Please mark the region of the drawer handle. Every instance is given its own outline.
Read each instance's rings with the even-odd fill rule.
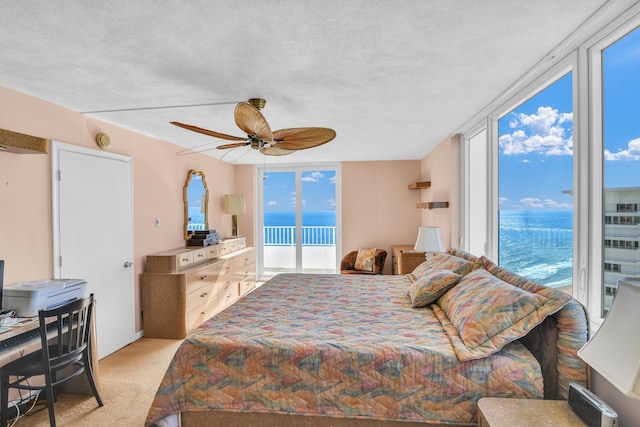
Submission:
[[[204,311],[203,312],[202,310],[201,315],[206,315],[208,311],[206,310]]]
[[[205,255],[201,254],[196,255],[200,258],[205,257],[203,256]]]
[[[188,262],[189,260],[189,258],[182,258],[183,263],[184,262]]]
[[[202,294],[201,293],[200,297],[205,297],[209,294],[206,292]]]
[[[203,276],[199,279],[203,280],[206,280],[208,277],[206,274],[205,276]]]

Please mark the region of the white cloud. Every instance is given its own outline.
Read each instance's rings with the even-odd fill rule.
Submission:
[[[301,178],[302,181],[311,182],[318,182],[325,176],[319,171],[315,171],[308,175]]]
[[[613,161],[624,160],[640,160],[640,138],[638,138],[628,142],[628,149],[624,150],[620,150],[614,153],[613,153],[608,150],[604,149],[604,156],[605,160]]]
[[[508,198],[502,197],[499,198],[499,203],[501,204],[507,202],[508,200]]]
[[[336,205],[335,200],[336,199],[331,198],[327,200],[328,207],[329,206],[335,208]]]
[[[268,201],[267,204],[269,206],[275,206],[279,203],[277,201],[273,200],[272,201]]]
[[[531,208],[540,208],[544,207],[544,205],[540,199],[536,198],[524,198],[519,201],[525,206]]]
[[[534,153],[548,155],[572,155],[573,144],[572,133],[566,136],[563,124],[569,124],[568,131],[571,133],[572,113],[559,113],[557,109],[540,106],[535,114],[527,115],[522,113],[514,115],[513,120],[509,122],[509,127],[515,130],[511,133],[499,136],[499,144],[504,155],[514,155]]]
[[[551,199],[545,199],[545,203],[549,208],[558,209],[570,209],[572,208],[572,204],[564,202],[558,202]]]

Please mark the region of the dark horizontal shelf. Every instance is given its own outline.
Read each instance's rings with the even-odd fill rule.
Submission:
[[[444,208],[448,208],[449,206],[449,202],[424,202],[416,204],[418,205],[415,206],[418,208],[426,209],[424,208],[431,209]]]
[[[425,181],[423,182],[414,182],[408,185],[408,189],[412,190],[421,189],[426,189],[430,187],[431,186],[431,182],[429,181]]]

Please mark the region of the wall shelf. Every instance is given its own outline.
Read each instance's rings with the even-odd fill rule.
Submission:
[[[414,182],[408,185],[408,189],[413,190],[420,190],[429,188],[431,186],[431,182],[429,181],[424,181],[420,182]]]
[[[418,203],[416,204],[416,208],[427,209],[449,208],[449,202],[421,202],[423,203]]]

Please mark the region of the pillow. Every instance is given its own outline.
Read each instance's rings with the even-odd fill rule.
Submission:
[[[414,282],[410,287],[408,293],[413,307],[417,308],[426,306],[436,300],[460,280],[462,276],[449,270],[438,270],[428,273],[420,279]]]
[[[498,351],[505,345],[524,336],[548,316],[560,310],[571,300],[570,296],[562,292],[540,285],[534,290],[523,289],[503,281],[483,268],[479,268],[464,276],[457,285],[448,291],[436,301],[441,310],[434,310],[452,341],[457,357],[463,361],[476,359],[488,356]]]
[[[354,270],[374,272],[374,267],[376,248],[372,249],[359,249],[354,266]]]
[[[409,278],[412,282],[420,279],[430,272],[441,270],[449,270],[460,275],[464,275],[468,273],[479,266],[479,264],[473,262],[447,253],[437,253],[418,266],[410,273]]]

